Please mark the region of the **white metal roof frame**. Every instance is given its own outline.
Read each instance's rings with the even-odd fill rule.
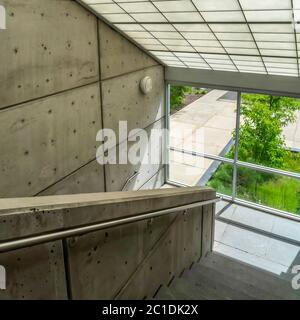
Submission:
[[[300,0],[151,0],[77,0],[96,15],[167,67],[167,80],[179,81],[180,76],[182,82],[194,83],[195,77],[191,81],[189,77],[202,76],[209,77],[210,81],[216,81],[214,85],[222,86],[222,80],[232,87],[255,90],[280,92],[299,95],[300,59]],[[200,78],[196,83],[203,83]]]

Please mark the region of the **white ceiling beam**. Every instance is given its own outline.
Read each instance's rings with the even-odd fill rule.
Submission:
[[[168,83],[192,85],[193,86],[210,87],[236,91],[268,93],[271,94],[300,97],[300,78],[295,77],[268,75],[248,73],[206,70],[193,69],[189,68],[166,67],[165,78]]]

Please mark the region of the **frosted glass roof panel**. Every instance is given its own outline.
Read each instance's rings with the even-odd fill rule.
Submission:
[[[183,39],[183,36],[178,32],[166,32],[162,31],[162,32],[157,31],[151,32],[153,36],[160,39],[160,40],[165,39]]]
[[[196,40],[215,40],[216,38],[214,34],[212,33],[205,32],[201,33],[195,32],[181,32],[182,36],[187,39]]]
[[[186,41],[187,40],[182,39],[160,39],[160,42],[166,45],[171,45],[186,46],[190,44]]]
[[[292,10],[275,10],[269,11],[263,10],[265,11],[244,11],[245,15],[248,22],[277,22],[292,21]]]
[[[241,5],[243,10],[253,10],[278,9],[290,9],[291,7],[291,0],[244,0],[240,0]]]
[[[178,1],[168,0],[170,1],[158,1],[154,2],[156,7],[162,12],[182,12],[197,11],[196,7],[194,6],[192,2],[188,0],[184,0]]]
[[[293,0],[293,5],[295,9],[300,9],[300,0]]]
[[[135,39],[152,39],[155,37],[148,32],[144,32],[140,31],[142,32],[134,31],[124,31],[127,35]]]
[[[251,41],[253,40],[253,36],[249,33],[215,33],[215,36],[220,40],[225,40],[232,41],[232,40],[236,41],[240,40],[241,41]]]
[[[171,22],[201,22],[204,20],[198,12],[191,12],[187,13],[183,12],[176,12],[172,13],[164,13],[164,16]]]
[[[256,41],[268,41],[273,42],[271,41],[282,42],[294,42],[295,40],[295,35],[292,33],[273,33],[255,33],[253,34]]]
[[[141,13],[150,12],[148,13],[158,12],[158,11],[152,3],[148,2],[129,2],[125,3],[120,3],[119,6],[127,12],[134,13]]]
[[[156,22],[165,22],[167,21],[164,16],[160,13],[132,13],[131,15],[133,19],[134,19],[138,22],[149,22],[147,21]]]
[[[288,76],[299,76],[300,46],[300,0],[82,0],[91,10],[111,24],[166,65],[179,67],[265,74],[272,74]]]
[[[201,11],[216,11],[221,10],[219,11],[228,10],[240,10],[240,8],[237,0],[195,0],[192,2],[194,2],[197,8]]]
[[[264,65],[262,61],[240,61],[233,59],[234,62],[238,67],[243,66],[260,67],[264,67]]]
[[[103,3],[105,4],[100,4],[92,5],[92,8],[98,12],[102,14],[109,13],[125,13],[125,11],[116,4],[110,3],[107,4]]]
[[[222,45],[227,48],[227,47],[234,48],[246,48],[255,49],[256,47],[256,45],[254,41],[231,41],[225,40],[227,41],[221,41]]]
[[[233,24],[227,23],[225,24],[219,23],[217,24],[209,24],[209,26],[212,30],[214,32],[239,33],[246,32],[244,33],[249,33],[249,28],[246,23],[242,24]]]
[[[217,22],[221,21],[226,22],[243,22],[245,21],[243,13],[240,11],[218,11],[214,12],[202,12],[202,15],[206,22]]]

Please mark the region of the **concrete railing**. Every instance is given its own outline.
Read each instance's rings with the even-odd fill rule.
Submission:
[[[195,188],[166,189],[130,192],[121,192],[11,199],[0,199],[0,264],[6,269],[6,290],[0,290],[0,299],[134,299],[151,298],[162,284],[166,284],[172,279],[212,250],[214,222],[214,204],[217,195],[211,188]]]

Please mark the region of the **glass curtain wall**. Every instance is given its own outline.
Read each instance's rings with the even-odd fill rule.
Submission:
[[[219,194],[229,196],[233,199],[243,200],[294,214],[300,215],[300,100],[296,98],[249,93],[245,93],[205,89],[205,94],[196,101],[180,110],[170,117],[170,147],[169,180],[186,185],[192,185],[209,186],[215,188]],[[185,125],[193,132],[200,131],[200,143],[195,143],[196,136],[180,139],[180,129]],[[174,89],[171,89],[170,98],[174,100]],[[192,143],[188,144],[178,142],[192,140]],[[217,143],[223,147],[214,148]],[[194,165],[198,160],[198,166]],[[199,119],[199,124],[195,125]]]

